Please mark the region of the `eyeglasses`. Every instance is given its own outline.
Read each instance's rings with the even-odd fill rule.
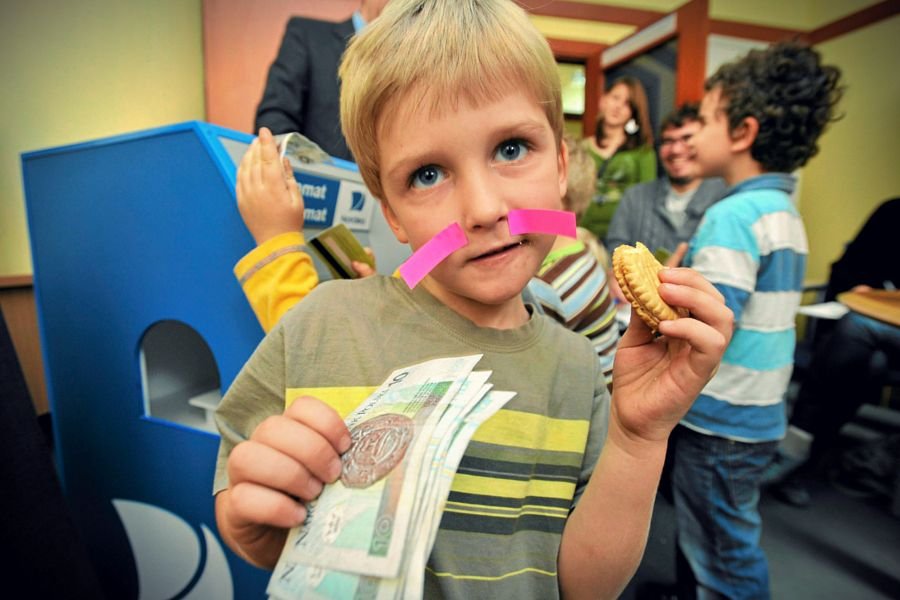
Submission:
[[[679,143],[683,144],[688,145],[694,134],[687,134],[680,137],[673,138],[671,137],[666,138],[662,138],[659,144],[659,148],[670,148],[674,147]]]

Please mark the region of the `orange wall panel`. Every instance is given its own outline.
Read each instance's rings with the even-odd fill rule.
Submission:
[[[240,0],[203,0],[203,42],[204,52],[206,121],[242,132],[252,133],[256,107],[262,95],[269,67],[277,54],[288,19],[294,15],[338,22],[347,18],[358,8],[359,0],[294,0],[290,1],[262,0],[253,3]]]

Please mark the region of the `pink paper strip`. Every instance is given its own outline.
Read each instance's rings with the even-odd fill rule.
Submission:
[[[399,267],[399,273],[410,289],[414,288],[426,275],[453,252],[469,243],[460,225],[454,222],[436,235],[412,254],[412,256]]]
[[[509,210],[508,219],[509,231],[511,235],[533,233],[559,235],[576,238],[576,221],[575,214],[568,211],[532,209]]]

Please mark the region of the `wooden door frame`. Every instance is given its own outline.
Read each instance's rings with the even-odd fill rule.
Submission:
[[[709,0],[691,0],[679,8],[604,50],[601,56],[601,68],[604,72],[673,39],[677,39],[678,45],[676,64],[676,78],[675,101],[676,105],[691,101],[699,101],[702,97],[706,71],[708,37],[710,33]]]
[[[547,39],[557,61],[583,64],[585,69],[585,88],[584,111],[582,118],[582,129],[584,137],[590,135],[594,128],[598,113],[598,100],[602,90],[601,56],[607,45],[569,40]]]

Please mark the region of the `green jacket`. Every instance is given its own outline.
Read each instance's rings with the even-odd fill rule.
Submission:
[[[619,150],[608,159],[603,159],[586,141],[584,146],[595,162],[598,172],[603,169],[602,177],[598,177],[594,199],[580,220],[578,224],[594,233],[600,240],[604,240],[612,217],[625,190],[635,184],[654,180],[657,176],[655,151],[650,145],[630,150]]]

